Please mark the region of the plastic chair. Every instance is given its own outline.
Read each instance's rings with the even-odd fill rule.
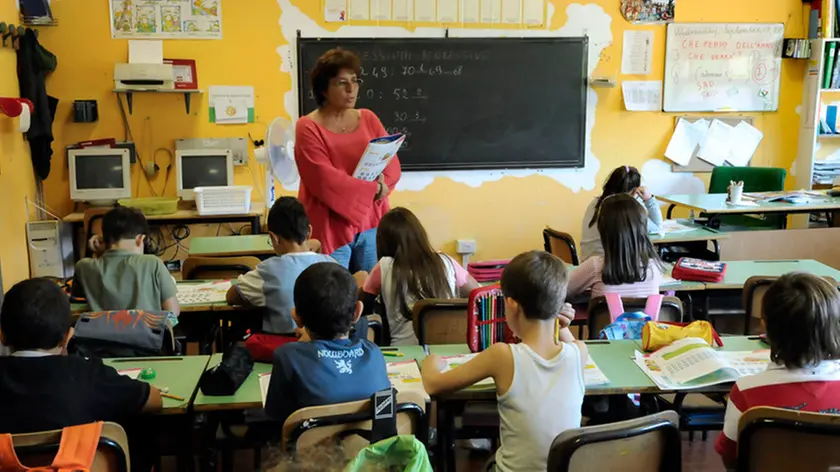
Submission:
[[[716,166],[712,173],[709,186],[709,193],[728,193],[728,187],[731,181],[744,181],[744,192],[770,192],[783,190],[786,176],[786,170],[782,168],[760,167],[738,167]],[[732,216],[720,216],[715,219],[723,225],[757,227],[769,229],[784,229],[786,225],[786,215],[779,215],[769,214],[760,219],[740,215]]]
[[[416,302],[413,309],[413,325],[416,336],[420,345],[431,344],[464,344],[467,334],[467,321],[468,299],[427,299]]]
[[[297,452],[325,444],[334,444],[337,439],[347,459],[355,457],[359,451],[369,446],[369,440],[353,432],[371,430],[373,413],[371,399],[353,402],[303,408],[293,413],[283,424],[281,445],[284,451]],[[427,444],[428,421],[426,415],[426,399],[422,392],[415,391],[397,392],[396,399],[396,409],[397,433],[403,435],[415,435],[422,443]]]
[[[184,262],[182,268],[182,278],[185,280],[214,280],[219,279],[223,280],[236,278],[256,268],[261,261],[257,258],[252,256],[242,256],[238,257],[188,257]]]
[[[544,247],[545,251],[550,253],[556,256],[568,264],[579,265],[579,258],[575,241],[570,234],[554,230],[548,227],[543,230]]]
[[[769,407],[755,407],[746,411],[740,419],[738,429],[738,471],[768,471],[772,470],[825,471],[836,469],[840,461],[840,450],[837,446],[840,442],[840,415],[816,413]]]
[[[99,443],[91,472],[128,472],[130,465],[130,460],[127,435],[120,425],[112,422],[104,422],[102,428]],[[51,463],[58,451],[62,433],[61,429],[50,431],[12,435],[12,438],[17,456],[22,463],[28,466],[47,465]]]
[[[554,439],[548,454],[547,472],[601,471],[624,472],[647,472],[651,471],[676,472],[681,470],[681,446],[677,414],[671,410],[635,419],[603,425],[570,429],[563,432]]]
[[[588,310],[588,327],[590,339],[597,339],[602,329],[608,325],[611,319],[608,305],[604,296],[591,299]],[[661,305],[659,316],[659,320],[664,321],[683,321],[683,308],[682,303],[677,297],[664,297]],[[626,312],[644,312],[647,302],[647,298],[621,298]]]

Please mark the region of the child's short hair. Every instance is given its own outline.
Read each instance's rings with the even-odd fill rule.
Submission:
[[[60,345],[71,326],[71,311],[68,297],[55,282],[45,278],[35,278],[16,283],[6,294],[0,312],[0,328],[6,345],[17,351],[26,350],[43,350],[52,349]]]
[[[501,287],[505,297],[509,297],[518,303],[522,308],[526,317],[532,319],[548,320],[556,317],[562,308],[566,297],[568,282],[568,272],[563,262],[555,256],[543,251],[530,251],[517,256],[506,266],[501,279]]]
[[[359,286],[347,269],[334,262],[320,262],[312,265],[302,272],[296,281],[294,289],[294,299],[296,312],[305,326],[313,336],[319,339],[333,339],[348,334],[353,324],[358,296],[357,291]]]
[[[102,220],[102,231],[103,239],[106,245],[113,245],[124,239],[133,239],[141,235],[148,234],[149,230],[146,218],[141,211],[132,208],[124,207],[116,207],[105,214]]]
[[[801,368],[818,364],[822,361],[840,359],[840,293],[837,288],[826,280],[811,274],[794,272],[782,276],[769,287],[762,303],[762,314],[771,348],[771,358],[774,362],[783,364],[788,368]]]
[[[300,244],[304,243],[309,235],[310,222],[303,206],[296,198],[287,196],[277,199],[269,212],[267,224],[268,230],[280,238]]]

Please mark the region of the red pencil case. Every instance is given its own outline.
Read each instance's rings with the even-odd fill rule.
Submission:
[[[467,344],[472,352],[481,352],[492,344],[499,342],[513,343],[518,342],[513,333],[507,325],[504,310],[504,300],[499,284],[474,289],[470,294],[468,304],[468,315]]]
[[[724,262],[709,261],[698,259],[682,257],[677,261],[672,272],[672,278],[680,280],[717,283],[722,281],[725,275],[727,266]]]
[[[467,269],[470,275],[472,275],[478,282],[488,282],[500,280],[502,273],[507,265],[509,264],[510,260],[495,260],[493,261],[486,261],[469,263]]]
[[[272,362],[273,358],[273,354],[276,349],[284,344],[297,341],[296,336],[286,336],[260,333],[262,334],[251,334],[245,341],[245,346],[255,361],[260,362]]]

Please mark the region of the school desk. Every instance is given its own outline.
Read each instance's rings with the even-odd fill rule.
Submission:
[[[840,271],[824,264],[813,260],[769,260],[765,261],[736,261],[726,262],[727,266],[726,272],[722,281],[718,283],[705,283],[706,291],[733,289],[743,289],[747,279],[753,276],[780,276],[790,272],[805,272],[824,277],[831,277],[840,282]]]
[[[690,231],[673,232],[662,234],[649,234],[649,238],[655,246],[663,246],[676,245],[688,243],[707,242],[713,243],[714,253],[720,257],[720,247],[721,241],[729,238],[729,234],[714,229],[706,226],[680,219],[679,223],[694,228]]]
[[[251,234],[259,234],[261,230],[261,218],[265,211],[265,205],[254,201],[248,214],[201,216],[191,203],[181,201],[179,205],[179,210],[175,213],[167,215],[149,215],[145,217],[152,226],[206,224],[239,223],[251,224]],[[84,232],[84,212],[74,212],[64,217],[63,222],[71,224],[73,231],[74,248],[77,261],[81,258],[87,243],[87,236]]]
[[[756,201],[757,206],[748,206],[730,205],[726,203],[727,194],[691,194],[689,195],[678,195],[656,196],[660,201],[670,204],[667,213],[667,218],[671,218],[672,211],[675,207],[679,206],[710,215],[707,224],[709,226],[715,217],[725,215],[762,214],[771,213],[797,214],[840,210],[840,197],[814,197],[810,202],[802,204],[794,204],[782,202],[768,202]]]
[[[268,235],[258,235],[225,236],[213,237],[198,237],[190,239],[189,256],[194,257],[251,256],[256,256],[262,258],[269,257],[275,255],[274,250],[270,242]]]
[[[206,355],[196,356],[104,359],[104,363],[118,370],[123,370],[139,368],[152,368],[155,372],[155,378],[147,380],[138,377],[139,380],[145,381],[162,390],[167,389],[169,394],[183,398],[183,401],[169,398],[163,398],[163,414],[185,414],[197,389],[200,378],[206,367],[210,357]]]

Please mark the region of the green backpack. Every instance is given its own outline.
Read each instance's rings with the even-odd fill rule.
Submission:
[[[397,471],[404,472],[429,472],[433,471],[425,446],[412,435],[400,435],[383,440],[371,445],[359,452],[355,459],[345,468],[345,472]]]

